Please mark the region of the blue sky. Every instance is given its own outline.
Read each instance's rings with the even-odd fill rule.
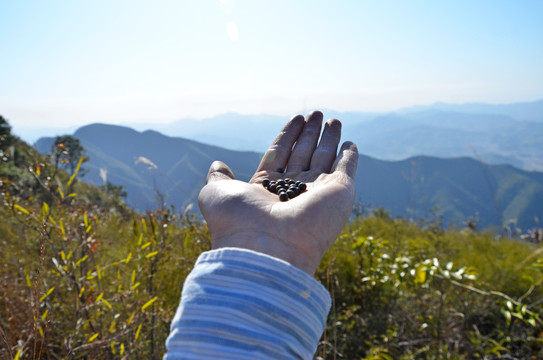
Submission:
[[[188,1],[58,1],[18,1],[0,0],[0,112],[16,129],[34,126],[66,127],[94,122],[119,123],[150,122],[166,123],[185,117],[204,117],[226,112],[279,114],[286,115],[313,108],[347,111],[387,111],[410,105],[438,102],[476,102],[505,103],[543,99],[543,1],[317,1],[200,0]]]

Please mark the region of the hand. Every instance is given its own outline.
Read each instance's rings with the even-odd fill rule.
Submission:
[[[357,167],[358,153],[356,145],[345,141],[336,157],[341,134],[341,123],[334,119],[327,121],[317,147],[323,120],[323,114],[315,110],[305,119],[300,115],[294,117],[285,125],[263,157],[256,172],[248,183],[236,180],[231,170],[224,163],[217,161],[211,165],[207,178],[207,185],[200,191],[199,206],[208,225],[214,249],[226,247],[246,248],[282,259],[313,275],[325,253],[333,243],[347,222],[351,213],[355,195],[354,179]],[[261,185],[264,178],[275,180],[285,177],[307,183],[307,190],[296,197],[284,202]]]

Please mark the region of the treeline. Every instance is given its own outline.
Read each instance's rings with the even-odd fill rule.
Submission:
[[[43,157],[11,134],[8,123],[3,122],[0,137],[0,192],[2,197],[0,237],[0,357],[8,359],[122,359],[161,359],[171,320],[177,307],[183,281],[200,253],[210,248],[209,234],[202,220],[167,207],[143,214],[132,211],[122,202],[122,189],[97,189],[79,181],[85,160],[84,148],[68,162],[69,140],[59,141],[48,157]],[[543,247],[510,239],[496,239],[493,234],[469,229],[447,230],[431,219],[422,225],[389,217],[386,211],[379,210],[371,214],[357,217],[349,224],[323,260],[316,276],[330,291],[334,303],[316,357],[327,359],[446,359],[543,358]]]

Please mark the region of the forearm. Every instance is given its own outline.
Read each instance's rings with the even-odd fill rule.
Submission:
[[[330,308],[330,296],[321,284],[303,271],[283,261],[263,254],[241,249],[224,248],[202,254],[185,282],[180,305],[172,322],[171,331],[166,344],[167,352],[164,359],[204,359],[208,358],[233,359],[312,359],[319,340],[323,332],[327,315]]]

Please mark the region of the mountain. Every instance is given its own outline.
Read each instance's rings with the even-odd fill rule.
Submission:
[[[342,120],[344,138],[356,142],[364,154],[383,160],[403,160],[413,156],[423,155],[443,157],[457,157],[468,156],[493,164],[509,164],[527,170],[543,171],[543,120],[543,100],[534,102],[498,105],[473,103],[463,104],[452,104],[438,103],[426,106],[417,106],[390,113],[346,112],[322,111],[328,119],[334,117]],[[264,115],[244,115],[228,113],[200,120],[184,119],[168,124],[138,124],[137,129],[142,130],[152,128],[170,136],[178,136],[234,150],[255,151],[264,152],[274,136],[286,120],[286,116]]]
[[[92,184],[102,185],[105,179],[117,185],[124,185],[128,194],[127,203],[138,210],[143,211],[160,207],[162,203],[161,196],[165,198],[166,202],[182,210],[190,206],[197,206],[197,198],[200,188],[204,185],[209,166],[213,160],[220,160],[228,163],[239,179],[247,181],[253,174],[255,166],[260,160],[260,155],[254,152],[246,152],[232,151],[186,139],[169,137],[153,131],[138,132],[126,127],[101,124],[92,124],[78,129],[73,136],[79,139],[90,157],[90,161],[83,166],[90,170],[84,180]],[[40,138],[35,145],[36,149],[41,152],[49,152],[55,138]]]
[[[539,222],[543,217],[543,173],[524,171],[509,165],[488,165],[467,157],[450,159],[420,156],[401,161],[382,161],[366,156],[361,156],[356,180],[357,196],[362,202],[387,209],[395,216],[402,216],[416,220],[426,219],[435,206],[446,224],[462,224],[470,218],[476,218],[482,228],[503,226],[512,221],[520,228],[525,230],[532,227],[541,226]]]
[[[491,226],[501,227],[511,220],[524,230],[538,225],[543,216],[543,173],[524,171],[509,165],[488,165],[469,157],[450,159],[423,156],[419,156],[399,161],[383,161],[361,154],[356,183],[358,201],[363,204],[390,210],[392,215],[417,220],[428,218],[432,209],[437,206],[445,224],[461,225],[470,218],[477,218],[482,229]],[[125,185],[128,194],[127,203],[139,210],[155,209],[163,203],[156,191],[163,195],[166,203],[174,205],[180,211],[191,204],[196,207],[198,192],[204,184],[208,168],[213,160],[220,160],[228,164],[240,180],[248,180],[258,165],[261,154],[254,152],[234,151],[182,138],[166,136],[155,131],[139,132],[126,127],[98,124],[94,124],[78,129],[74,134],[86,149],[91,161],[84,166],[90,170],[84,179],[89,183],[102,184],[104,179],[100,176],[107,172],[107,180],[117,185]],[[42,138],[35,145],[40,152],[49,152],[54,138]]]
[[[428,155],[442,157],[453,157],[468,156],[494,164],[510,164],[528,170],[543,170],[543,142],[539,140],[543,137],[543,123],[517,121],[504,115],[476,114],[452,112],[445,112],[437,110],[428,110],[416,113],[384,115],[367,122],[363,122],[348,130],[345,136],[357,143],[361,152],[380,159],[393,160],[400,160],[419,155]]]
[[[167,135],[181,137],[207,143],[212,143],[225,148],[235,150],[264,152],[275,136],[281,129],[288,117],[284,116],[263,114],[253,115],[248,115],[233,113],[227,113],[203,119],[183,119],[167,124],[138,124],[131,127],[140,130],[153,129]],[[327,117],[341,119],[343,124],[347,126],[374,119],[378,114],[373,113],[324,111]]]
[[[543,123],[543,100],[531,102],[523,102],[508,104],[491,104],[477,103],[449,104],[440,102],[430,105],[420,106],[415,106],[403,109],[398,112],[402,113],[407,113],[420,112],[428,110],[433,110],[459,112],[477,114],[490,114],[507,116],[518,121],[526,121]]]

